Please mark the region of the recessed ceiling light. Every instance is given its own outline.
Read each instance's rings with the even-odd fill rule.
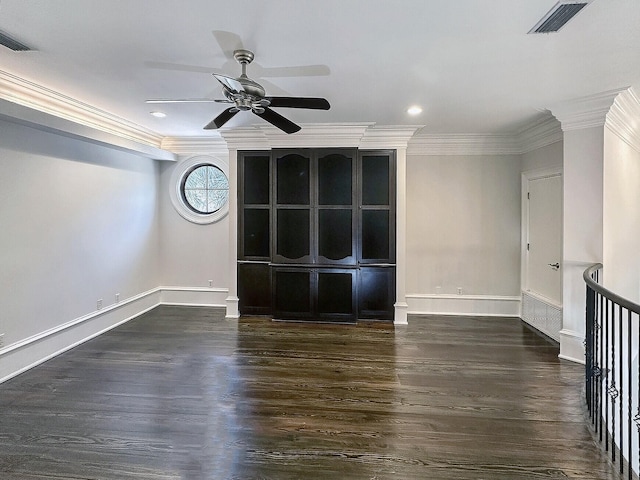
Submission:
[[[419,114],[422,113],[422,108],[418,106],[412,106],[407,109],[407,113],[414,116]]]
[[[166,113],[159,111],[154,111],[150,112],[151,115],[158,118],[164,118],[167,116]]]

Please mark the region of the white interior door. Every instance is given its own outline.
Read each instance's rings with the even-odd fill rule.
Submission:
[[[562,305],[562,274],[561,270],[562,254],[562,177],[558,175],[531,179],[528,183],[528,245],[526,286],[529,291],[546,298],[556,305]]]

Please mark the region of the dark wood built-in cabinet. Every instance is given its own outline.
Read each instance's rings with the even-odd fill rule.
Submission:
[[[270,315],[279,319],[353,322],[358,319],[393,320],[395,298],[395,151],[368,151],[353,149],[296,149],[292,150],[252,151],[239,152],[238,255],[238,289],[240,314]]]

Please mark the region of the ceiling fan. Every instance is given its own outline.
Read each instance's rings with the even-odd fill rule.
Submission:
[[[204,99],[184,100],[147,100],[147,103],[175,103],[212,102],[232,104],[203,128],[208,130],[220,128],[241,111],[250,111],[288,134],[298,132],[302,128],[270,108],[273,107],[296,108],[308,109],[329,110],[331,105],[326,99],[314,97],[301,97],[267,96],[264,88],[246,75],[246,68],[254,59],[254,53],[245,49],[238,49],[233,52],[233,56],[243,69],[241,75],[237,78],[215,73],[213,74],[222,86],[225,99],[213,100]]]

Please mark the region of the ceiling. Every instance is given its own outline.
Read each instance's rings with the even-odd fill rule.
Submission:
[[[558,102],[640,84],[640,0],[594,0],[558,33],[531,35],[526,33],[552,8],[557,0],[281,0],[0,0],[0,30],[35,49],[31,52],[15,52],[0,46],[0,69],[133,122],[164,136],[215,136],[219,133],[201,129],[227,106],[213,103],[150,105],[144,101],[151,98],[222,98],[220,86],[211,75],[213,71],[238,77],[241,67],[230,57],[233,49],[242,46],[255,52],[256,57],[247,74],[265,86],[268,95],[315,96],[327,98],[333,107],[328,111],[278,109],[280,113],[297,123],[374,123],[378,125],[424,125],[421,134],[475,133],[498,134],[516,132]],[[259,125],[263,120],[247,112],[240,112],[225,127]],[[416,103],[425,110],[417,117],[407,116],[406,109]],[[168,113],[164,120],[150,116],[152,109]]]

